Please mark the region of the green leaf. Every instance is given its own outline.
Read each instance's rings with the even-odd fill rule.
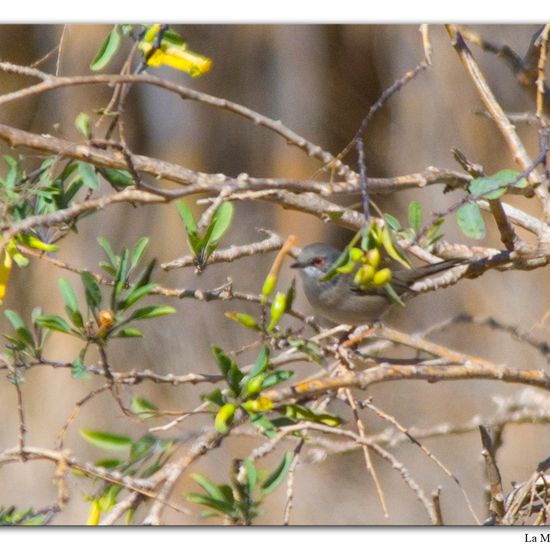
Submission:
[[[316,343],[309,340],[301,339],[289,339],[288,341],[290,345],[305,354],[317,363],[321,363],[323,359],[323,354],[322,350]]]
[[[130,409],[133,413],[138,415],[143,419],[147,419],[155,416],[159,409],[154,404],[140,397],[134,397],[131,402]]]
[[[101,290],[97,282],[92,274],[87,271],[83,271],[81,274],[81,278],[83,285],[85,289],[85,295],[88,306],[92,309],[96,309],[100,307],[102,296]]]
[[[184,224],[185,230],[188,238],[188,242],[191,249],[196,256],[200,255],[204,245],[198,235],[198,229],[192,213],[189,207],[182,201],[176,201],[176,206],[179,214]]]
[[[294,420],[307,420],[331,426],[337,426],[342,423],[341,419],[336,416],[325,413],[318,413],[302,406],[292,404],[283,406],[281,411],[285,416]]]
[[[250,496],[252,494],[256,486],[258,479],[258,473],[254,464],[250,459],[243,459],[243,466],[245,469],[247,478],[248,492]]]
[[[189,207],[183,201],[179,200],[175,203],[179,214],[184,224],[187,233],[189,234],[191,233],[197,235],[197,227],[192,213]]]
[[[390,300],[401,307],[405,307],[405,304],[399,295],[390,283],[386,283],[383,288]]]
[[[457,212],[457,222],[461,230],[467,237],[478,240],[483,239],[486,234],[485,224],[479,207],[476,203],[467,203],[459,208]]]
[[[99,173],[116,189],[122,188],[130,186],[134,184],[134,179],[129,171],[109,168],[100,168]]]
[[[76,116],[74,123],[77,129],[86,139],[90,139],[91,134],[90,129],[90,119],[88,114],[81,112]]]
[[[240,387],[241,382],[244,376],[238,367],[236,363],[233,362],[226,376],[227,383],[234,396],[237,397],[240,393],[241,388]]]
[[[128,321],[133,320],[141,320],[154,318],[175,313],[175,308],[168,306],[149,306],[137,310],[130,315]]]
[[[148,246],[149,242],[149,237],[141,237],[137,242],[133,248],[131,253],[130,260],[130,271],[132,271],[140,261],[142,258],[144,253]]]
[[[293,459],[293,453],[289,451],[286,451],[282,461],[279,465],[269,476],[264,482],[261,486],[262,492],[265,496],[266,495],[272,492],[281,484],[285,477],[289,469]]]
[[[287,380],[293,376],[294,372],[289,370],[280,370],[272,373],[267,376],[264,380],[262,386],[262,390],[272,387],[281,383],[282,382]]]
[[[490,200],[498,199],[507,192],[509,187],[521,174],[514,170],[506,169],[498,172],[492,176],[477,178],[472,181],[469,185],[469,190],[472,195]],[[514,184],[514,187],[525,188],[528,184],[524,177]]]
[[[131,448],[133,441],[132,439],[128,437],[110,433],[93,431],[84,429],[80,429],[79,432],[84,439],[94,446],[104,450],[118,452],[127,451]]]
[[[109,263],[104,261],[100,261],[98,265],[105,271],[115,278],[116,275],[116,270]]]
[[[209,393],[201,396],[202,399],[214,405],[219,407],[223,406],[225,402],[223,396],[223,395],[220,389],[216,389]]]
[[[140,459],[146,456],[156,446],[159,441],[157,438],[151,435],[146,435],[138,440],[133,442],[131,447],[130,456],[130,460],[135,460]]]
[[[217,500],[226,502],[230,503],[234,502],[232,498],[229,500],[220,487],[212,482],[202,475],[197,473],[194,473],[189,476],[204,489],[209,496]]]
[[[16,184],[20,177],[20,171],[19,164],[16,159],[7,155],[2,156],[9,167],[8,173],[5,180],[5,185],[8,190],[13,190]]]
[[[118,265],[117,272],[115,278],[115,283],[112,294],[111,299],[111,309],[116,310],[116,301],[117,297],[121,292],[126,285],[127,279],[127,272],[129,252],[127,249],[124,249]]]
[[[81,357],[79,355],[71,364],[71,376],[75,379],[80,380],[84,380],[88,379],[92,376],[88,371]]]
[[[130,291],[126,298],[125,298],[119,302],[119,308],[123,310],[126,309],[144,297],[150,294],[158,285],[151,283],[138,288],[134,288],[134,289]]]
[[[137,329],[136,329],[132,327],[122,329],[113,336],[115,338],[126,338],[139,337],[143,337],[143,333]]]
[[[58,316],[54,315],[42,315],[36,318],[36,324],[44,328],[47,328],[51,330],[68,334],[72,334],[71,328],[66,321],[62,318]]]
[[[269,364],[269,359],[270,351],[268,345],[263,345],[253,367],[247,376],[251,378],[263,372],[268,368]]]
[[[33,337],[31,333],[19,315],[13,310],[8,309],[4,311],[4,314],[12,326],[19,338],[24,342],[34,348],[34,341]]]
[[[236,512],[232,504],[228,504],[227,502],[219,500],[214,499],[205,495],[194,493],[187,493],[187,500],[200,504],[204,505],[210,508],[217,510],[223,514],[232,517],[236,516]]]
[[[417,201],[412,201],[408,207],[408,219],[409,225],[417,234],[420,230],[422,225],[423,214],[422,216],[422,208],[421,204]]]
[[[69,282],[63,278],[59,278],[58,283],[65,305],[66,310],[71,320],[76,327],[81,328],[84,326],[83,319],[79,309],[78,301],[75,293]]]
[[[84,183],[80,177],[74,179],[64,191],[60,200],[60,208],[64,208],[68,207],[70,202],[82,187]]]
[[[95,465],[106,469],[113,469],[117,468],[121,466],[125,463],[123,460],[110,458],[105,458],[107,459],[102,459],[95,462]]]
[[[248,411],[250,418],[250,422],[256,427],[270,439],[272,439],[277,436],[277,431],[275,426],[265,415],[261,414],[253,413]]]
[[[392,238],[388,225],[384,225],[381,232],[381,241],[384,248],[389,256],[400,263],[408,269],[411,269],[411,265],[401,253],[395,245]]]
[[[95,168],[91,165],[87,163],[83,162],[78,162],[78,170],[79,174],[82,179],[83,183],[88,187],[93,190],[97,190],[99,187],[99,181],[95,172]]]
[[[398,231],[402,229],[401,224],[397,218],[396,218],[392,215],[388,214],[384,214],[383,217],[386,222],[394,231]]]
[[[103,250],[109,262],[114,268],[118,269],[118,260],[112,249],[111,245],[106,239],[102,237],[98,237],[97,240],[98,243]]]
[[[233,203],[227,202],[223,202],[216,210],[209,227],[206,232],[205,241],[205,246],[208,250],[209,254],[216,248],[221,238],[230,226],[234,211]]]
[[[231,367],[234,363],[234,361],[228,357],[225,353],[220,347],[216,346],[212,346],[211,349],[213,355],[218,364],[218,365],[223,376],[226,378]]]
[[[94,59],[90,65],[90,69],[94,71],[99,71],[106,67],[118,50],[121,42],[121,37],[117,25],[115,25],[100,48]]]

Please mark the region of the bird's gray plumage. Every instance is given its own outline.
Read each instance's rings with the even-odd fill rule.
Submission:
[[[380,319],[391,307],[393,303],[383,289],[374,289],[362,290],[353,284],[353,274],[341,274],[329,281],[320,280],[339,256],[341,252],[333,247],[320,242],[305,246],[292,267],[298,268],[302,278],[305,295],[316,313],[334,322],[355,325],[374,322]],[[416,293],[409,287],[416,281],[455,266],[464,260],[449,260],[412,269],[401,269],[393,271],[391,282],[394,289],[403,300],[411,298]]]

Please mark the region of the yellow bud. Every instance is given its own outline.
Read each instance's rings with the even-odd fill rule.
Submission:
[[[273,403],[268,398],[264,397],[260,397],[260,398],[253,400],[248,401],[243,404],[243,408],[249,412],[263,412],[271,410],[273,407]]]
[[[364,286],[368,284],[372,280],[375,275],[375,271],[374,267],[369,264],[364,264],[357,272],[354,278],[354,283],[359,286]]]
[[[106,334],[107,330],[111,328],[115,320],[115,316],[111,310],[98,310],[99,336],[103,336]]]
[[[377,268],[380,262],[381,256],[380,250],[377,248],[371,248],[366,254],[366,262],[372,266],[375,270]]]
[[[215,420],[215,426],[216,430],[220,433],[226,433],[229,429],[233,421],[236,409],[236,405],[232,403],[226,403],[221,407],[216,415]]]
[[[389,282],[392,278],[392,274],[391,269],[387,268],[383,268],[375,273],[372,280],[372,284],[377,287],[383,286]]]
[[[99,503],[97,500],[93,500],[91,504],[89,515],[85,525],[92,526],[98,525],[100,518],[101,513]]]

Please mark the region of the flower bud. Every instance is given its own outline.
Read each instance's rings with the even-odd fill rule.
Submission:
[[[377,287],[383,286],[390,281],[392,277],[392,273],[391,269],[387,268],[383,268],[375,273],[372,280],[372,284]]]
[[[366,286],[373,278],[375,274],[375,270],[374,267],[368,264],[364,264],[356,273],[354,279],[354,283],[359,286],[362,287]]]
[[[381,256],[380,250],[377,248],[371,248],[366,254],[366,262],[370,265],[375,269],[377,268],[380,262]]]

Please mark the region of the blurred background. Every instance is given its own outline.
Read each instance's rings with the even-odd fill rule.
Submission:
[[[190,49],[213,58],[212,72],[196,80],[170,69],[149,69],[154,74],[244,105],[276,120],[335,154],[345,147],[382,91],[422,60],[423,50],[418,25],[191,25],[174,27],[188,40]],[[515,165],[493,121],[476,113],[482,106],[441,25],[430,26],[434,64],[392,98],[370,123],[366,138],[367,174],[382,177],[418,172],[429,166],[458,169],[449,150],[455,146],[490,173]],[[263,128],[235,116],[151,87],[133,86],[123,118],[131,150],[205,172],[264,177],[311,178],[320,164]],[[429,523],[424,510],[396,472],[374,456],[374,462],[389,504],[390,518],[384,519],[360,450],[300,465],[296,473],[292,524],[380,525]],[[165,301],[177,308],[177,314],[144,324],[145,339],[119,342],[110,351],[115,370],[150,369],[158,373],[217,372],[208,347],[214,342],[230,352],[250,342],[250,334],[222,315],[229,309],[257,313],[258,308],[232,302]],[[385,320],[392,326],[406,331],[421,330],[461,312],[498,318],[547,338],[544,328],[538,325],[549,307],[546,269],[529,272],[488,274],[446,290],[422,296]],[[120,204],[80,221],[78,233],[65,238],[57,257],[93,271],[103,256],[95,238],[105,236],[116,250],[133,245],[140,236],[151,236],[150,256],[165,262],[188,253],[183,227],[173,205],[138,208]],[[446,384],[403,382],[379,385],[357,396],[374,398],[374,403],[408,426],[427,427],[443,422],[457,423],[495,412],[495,398],[522,392],[521,386],[475,381]],[[57,90],[3,107],[0,122],[22,129],[80,141],[73,119],[82,111],[92,113],[106,106],[112,93],[108,87],[91,86]],[[79,381],[53,369],[33,369],[22,386],[30,445],[49,447],[77,401],[102,381]],[[236,216],[224,243],[245,244],[262,238],[255,228],[273,229],[283,237],[295,233],[301,246],[320,239],[344,247],[351,233],[303,214],[259,202],[236,203]],[[36,304],[49,313],[64,314],[56,279],[66,277],[80,290],[79,278],[34,259],[28,268],[14,270],[4,305],[27,318]],[[533,350],[503,334],[469,326],[457,326],[433,338],[456,349],[516,367],[542,368],[544,362]],[[166,287],[211,289],[231,277],[237,290],[258,293],[274,255],[211,266],[199,277],[190,268],[156,273],[155,281]],[[426,446],[452,470],[472,499],[477,513],[483,517],[483,466],[478,433],[429,440]],[[52,463],[11,464],[0,468],[0,505],[41,508],[55,500]],[[506,491],[514,480],[525,480],[550,452],[546,427],[525,425],[506,429],[499,459]],[[79,437],[79,427],[140,437],[150,426],[124,418],[108,393],[86,405],[67,435],[66,446],[82,459],[93,460],[104,455]],[[403,445],[394,452],[428,494],[440,484],[444,520],[450,524],[471,524],[473,520],[456,485],[413,445]],[[0,27],[0,59],[23,65],[32,64],[60,41],[63,25],[5,26]],[[89,64],[111,27],[107,25],[68,25],[60,63],[61,76],[89,74]],[[474,53],[504,110],[514,112],[533,110],[533,96],[518,85],[510,69],[497,57],[474,48]],[[206,387],[145,384],[127,390],[125,397],[140,395],[167,409],[189,410],[197,405]],[[406,207],[413,198],[421,202],[426,213],[440,211],[457,200],[458,194],[443,195],[438,186],[376,199],[380,207],[406,223]],[[245,455],[260,442],[249,438],[231,438],[191,468],[220,483],[228,477],[231,457]],[[471,26],[487,39],[525,53],[537,25]],[[16,396],[12,384],[0,378],[1,413],[0,448],[12,448],[17,442]],[[90,489],[87,481],[71,478],[72,501],[54,523],[83,524],[89,505],[81,497]],[[60,361],[71,361],[79,351],[78,343],[64,336],[51,337],[45,356]],[[259,523],[281,524],[286,490],[280,489],[266,501]],[[32,79],[3,74],[0,83],[2,94],[32,83]],[[539,148],[535,130],[520,126],[518,130],[533,158]],[[200,418],[175,429],[169,435],[190,436],[206,421]],[[466,242],[451,218],[443,226],[447,240]],[[199,523],[198,514],[192,517],[166,511],[167,523]],[[371,434],[389,426],[378,418],[368,414],[363,415]],[[509,201],[538,216],[537,203],[514,197]],[[500,245],[494,223],[488,218],[487,247]],[[195,486],[185,478],[172,494],[177,499]],[[310,313],[299,288],[296,309]],[[293,276],[286,265],[281,283],[286,288]],[[125,56],[119,55],[108,71],[118,72]],[[41,68],[55,72],[55,56]],[[266,468],[280,461],[280,454],[263,462]],[[297,375],[314,372],[303,364]],[[332,409],[351,419],[350,411]],[[0,329],[8,330],[2,315]],[[10,150],[0,144],[2,155]]]

